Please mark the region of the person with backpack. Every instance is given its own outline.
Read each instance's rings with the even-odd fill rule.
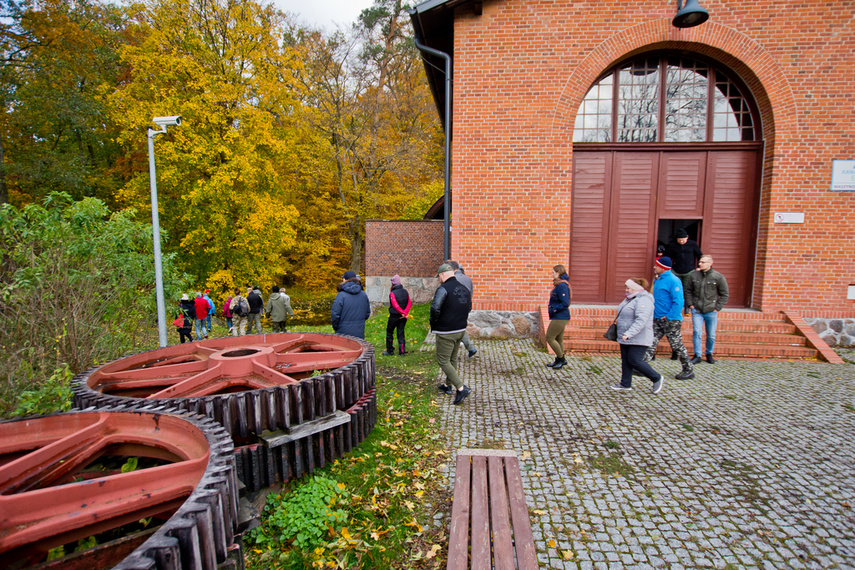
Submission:
[[[229,305],[232,316],[232,336],[246,336],[246,331],[247,323],[249,319],[249,304],[246,297],[242,296],[239,288],[234,288],[234,294]],[[251,290],[247,290],[248,294]]]
[[[228,329],[228,335],[232,335],[233,324],[232,317],[232,313],[230,309],[230,305],[233,298],[230,295],[226,300],[223,306],[223,316],[226,320],[226,322]]]
[[[177,331],[180,337],[180,343],[193,342],[192,333],[192,321],[195,320],[195,307],[193,302],[189,299],[187,294],[183,294],[180,301],[180,310],[182,319],[180,327],[177,327]]]
[[[338,292],[331,309],[331,323],[336,334],[347,335],[365,339],[365,324],[371,313],[369,298],[362,288],[360,278],[354,271],[348,270],[342,277],[342,282],[337,286]]]

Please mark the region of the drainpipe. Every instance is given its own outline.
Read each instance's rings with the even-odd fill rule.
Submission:
[[[444,111],[445,117],[444,166],[444,259],[451,259],[450,244],[450,208],[451,204],[450,185],[450,162],[451,140],[451,59],[450,55],[422,44],[418,38],[418,33],[414,37],[415,46],[421,51],[445,59],[445,107]]]

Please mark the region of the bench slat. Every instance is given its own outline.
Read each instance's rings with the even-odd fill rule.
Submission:
[[[471,521],[471,570],[491,570],[490,525],[488,495],[487,466],[485,457],[472,456],[472,479],[471,484],[472,492]]]
[[[534,570],[538,568],[533,536],[531,529],[528,510],[525,502],[519,467],[519,460],[515,457],[505,458],[510,506],[515,541],[518,567],[521,570]]]
[[[488,462],[490,493],[490,507],[492,519],[493,539],[493,547],[496,570],[515,570],[513,547],[511,533],[508,496],[505,479],[505,465],[503,460],[508,459],[501,457],[489,457]]]
[[[458,455],[456,465],[456,477],[453,498],[451,521],[449,537],[448,570],[468,570],[468,555],[470,508],[470,477],[471,471],[470,456]]]

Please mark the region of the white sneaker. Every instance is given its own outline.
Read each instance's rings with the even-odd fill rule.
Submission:
[[[633,387],[626,387],[619,383],[611,386],[612,390],[623,391],[631,391]]]
[[[665,377],[660,377],[659,381],[654,382],[652,388],[652,393],[654,394],[658,394],[661,390],[663,386],[664,378]]]

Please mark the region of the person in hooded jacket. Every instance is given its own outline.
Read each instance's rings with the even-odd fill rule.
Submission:
[[[338,292],[331,309],[331,323],[336,334],[347,335],[365,339],[365,322],[370,316],[370,305],[368,296],[362,289],[360,280],[356,273],[349,270],[343,275],[341,283],[337,286]]]
[[[274,286],[266,305],[265,309],[272,323],[273,332],[286,332],[287,316],[294,317],[294,313],[290,304],[290,297],[281,290],[278,286]]]
[[[179,334],[181,343],[193,341],[192,334],[192,324],[195,319],[195,305],[193,301],[189,299],[187,295],[183,294],[180,301],[180,307],[181,313],[184,319],[181,327],[177,327],[177,331]]]
[[[396,274],[391,279],[391,287],[389,297],[390,303],[389,314],[386,331],[386,349],[382,354],[386,356],[391,356],[395,354],[393,342],[393,335],[396,331],[399,350],[399,353],[402,357],[406,352],[405,347],[405,335],[404,331],[412,304],[412,300],[408,292],[403,286],[401,282],[401,278]]]
[[[558,370],[567,364],[564,351],[563,339],[565,329],[570,319],[570,313],[569,309],[572,298],[572,294],[569,282],[569,277],[564,266],[559,264],[553,267],[552,281],[553,285],[548,304],[548,314],[550,321],[546,333],[546,341],[556,355],[554,361],[546,366]]]

